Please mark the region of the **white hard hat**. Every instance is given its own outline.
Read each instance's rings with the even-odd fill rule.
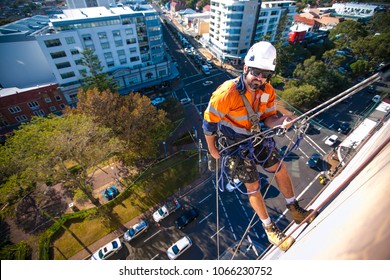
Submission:
[[[274,46],[270,43],[265,41],[260,41],[262,42],[255,43],[249,50],[245,58],[245,64],[249,67],[257,68],[262,69],[274,71],[276,66],[276,50]]]

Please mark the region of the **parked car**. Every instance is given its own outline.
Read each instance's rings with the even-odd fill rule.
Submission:
[[[182,229],[192,221],[198,217],[199,213],[197,209],[194,207],[184,211],[182,215],[178,218],[176,219],[175,224],[178,229]]]
[[[152,100],[151,101],[152,105],[156,106],[164,102],[165,102],[165,98],[163,97],[158,97]]]
[[[119,238],[116,238],[109,243],[102,247],[98,250],[91,256],[91,260],[105,260],[111,256],[122,248],[122,244]]]
[[[181,206],[177,199],[173,199],[173,200],[168,201],[156,211],[152,215],[155,222],[158,223],[169,215],[174,212],[181,207]]]
[[[113,184],[112,186],[108,188],[103,191],[103,195],[106,199],[110,201],[111,200],[116,197],[119,193],[119,191]]]
[[[187,104],[191,103],[191,99],[187,97],[188,98],[184,98],[180,100],[180,103],[184,105]]]
[[[381,96],[379,95],[375,95],[372,99],[373,102],[377,103],[381,100]]]
[[[189,248],[192,246],[192,240],[187,236],[185,236],[179,240],[166,250],[168,251],[166,252],[169,259],[174,260]]]
[[[338,136],[336,135],[332,135],[326,139],[325,144],[329,146],[333,146],[336,142],[338,138]]]
[[[205,81],[204,83],[203,81],[203,86],[207,86],[213,84],[213,81]]]
[[[317,154],[313,154],[308,160],[306,163],[310,168],[315,168],[317,166],[318,162],[321,157],[321,155]]]
[[[344,122],[342,122],[339,127],[338,130],[339,133],[347,134],[348,133],[350,129],[350,125],[348,123]]]
[[[140,235],[141,233],[146,232],[149,227],[149,226],[148,222],[144,220],[140,220],[139,223],[136,224],[129,228],[124,234],[124,240],[129,242],[130,241]]]

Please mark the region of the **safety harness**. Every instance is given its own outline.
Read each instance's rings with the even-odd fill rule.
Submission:
[[[229,178],[226,168],[230,169],[231,179],[229,183],[231,187],[230,190],[238,189],[241,193],[249,195],[257,192],[262,186],[262,180],[265,178],[261,178],[259,173],[259,187],[257,190],[250,192],[245,192],[240,189],[240,183],[234,182],[234,174],[244,167],[238,165],[234,159],[240,157],[245,160],[253,160],[258,165],[264,166],[264,165],[272,154],[272,151],[276,148],[276,144],[273,138],[274,135],[282,136],[285,132],[285,128],[282,132],[280,129],[275,131],[269,130],[262,134],[261,132],[260,121],[258,114],[253,109],[245,95],[246,90],[242,74],[239,79],[235,81],[236,88],[243,101],[247,111],[248,117],[252,124],[251,132],[257,136],[239,144],[237,148],[228,148],[236,144],[233,139],[229,139],[221,133],[219,129],[217,144],[219,149],[222,150],[220,161],[220,175],[218,181],[219,190],[223,192],[225,188],[224,183],[224,177]],[[288,156],[291,152],[299,146],[300,141],[303,137],[303,132],[293,146],[278,159],[283,159]],[[266,158],[263,160],[258,159],[258,155],[262,153],[263,150],[268,148],[269,152]],[[255,147],[260,144],[262,145],[258,153],[255,153]],[[264,91],[265,84],[263,84],[260,89]],[[260,102],[259,102],[256,109],[257,112],[258,110]]]

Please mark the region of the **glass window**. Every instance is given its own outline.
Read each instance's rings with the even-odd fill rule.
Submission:
[[[27,121],[29,119],[24,115],[19,115],[21,116],[16,116],[15,119],[19,122]]]
[[[50,106],[50,111],[53,111],[51,112],[56,111],[56,107],[54,106]]]
[[[57,95],[55,97],[56,102],[57,101],[58,101],[62,100],[61,96]]]
[[[34,111],[34,115],[40,117],[46,116],[45,115],[45,114],[43,110],[37,110],[39,111]]]
[[[58,51],[60,52],[56,52],[50,53],[50,54],[53,59],[64,57],[66,57],[66,53],[63,51]]]
[[[60,39],[54,39],[50,40],[45,40],[44,42],[47,48],[53,47],[60,46],[62,45]]]
[[[133,35],[134,34],[134,30],[130,28],[129,29],[125,29],[126,36],[127,35]]]
[[[80,53],[78,49],[71,49],[70,51],[72,55],[76,55]]]
[[[44,99],[46,103],[51,103],[52,101],[50,97],[47,97]]]
[[[74,37],[66,37],[65,39],[67,44],[75,44],[75,40]]]
[[[69,67],[71,67],[71,64],[68,62],[63,62],[61,63],[57,63],[56,65],[57,69],[61,69]]]
[[[70,72],[68,72],[60,74],[62,79],[66,79],[68,78],[75,77],[75,73],[72,71]]]
[[[29,102],[28,105],[31,109],[37,109],[39,107],[39,103],[36,101],[31,101],[33,102]]]
[[[21,108],[18,106],[12,106],[14,107],[9,107],[8,109],[12,114],[16,113],[21,112]]]

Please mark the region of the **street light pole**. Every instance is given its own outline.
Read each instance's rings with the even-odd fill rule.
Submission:
[[[202,159],[201,155],[202,147],[202,142],[200,138],[199,141],[198,147],[199,161],[199,173],[201,173],[201,167]]]
[[[164,148],[164,158],[166,158],[166,152],[167,154],[166,149],[166,142],[165,141],[163,142]]]

